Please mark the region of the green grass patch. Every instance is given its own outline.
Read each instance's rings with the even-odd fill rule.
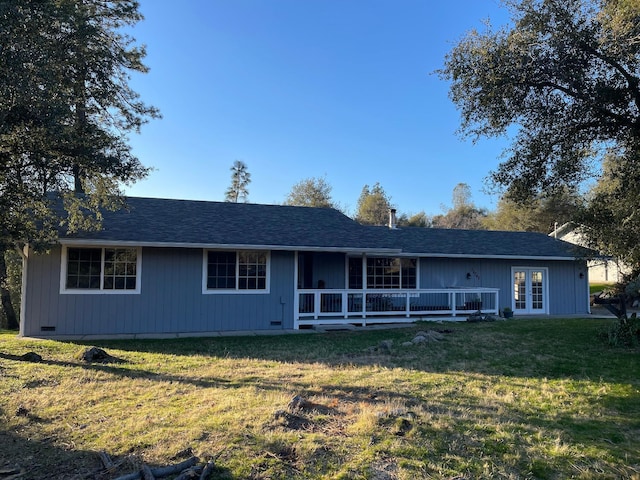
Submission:
[[[265,337],[227,337],[165,340],[107,341],[94,343],[122,361],[109,364],[86,364],[77,356],[88,346],[82,343],[25,340],[5,331],[0,337],[0,468],[18,465],[26,470],[28,478],[68,478],[77,471],[87,475],[100,470],[97,452],[104,450],[121,464],[117,473],[127,473],[140,460],[156,466],[177,463],[187,451],[205,459],[216,455],[220,479],[363,479],[484,478],[595,479],[640,478],[640,351],[636,348],[611,348],[603,334],[614,320],[590,319],[529,319],[482,323],[421,323],[411,328]],[[446,330],[443,341],[402,347],[418,330]],[[298,411],[287,409],[293,395],[303,396],[312,406]],[[31,350],[43,356],[42,363],[28,363],[16,358]],[[383,340],[394,340],[391,354],[371,349]]]
[[[615,286],[614,284],[598,283],[593,283],[589,285],[590,293],[591,294],[597,293],[609,289],[613,288]]]

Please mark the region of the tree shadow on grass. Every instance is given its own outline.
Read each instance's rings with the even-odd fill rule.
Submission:
[[[103,363],[92,363],[63,361],[47,359],[43,358],[38,364],[50,366],[58,366],[70,368],[75,368],[88,371],[99,371],[116,376],[133,379],[141,379],[154,380],[165,382],[187,383],[197,387],[213,387],[232,386],[229,380],[217,378],[199,378],[195,379],[187,376],[172,375],[146,370],[130,368],[121,365],[131,363],[121,359],[117,362]],[[0,352],[0,358],[15,361],[26,361],[20,356]]]
[[[110,478],[106,476],[100,476],[102,468],[97,452],[85,451],[61,448],[54,445],[54,439],[37,440],[24,438],[12,432],[1,430],[0,435],[0,469],[8,476],[16,474],[15,478],[26,479],[56,480],[88,478]]]
[[[612,350],[601,337],[605,323],[553,320],[531,322],[530,327],[523,321],[470,324],[465,322],[448,324],[426,323],[400,329],[321,333],[302,335],[188,338],[158,340],[94,341],[93,345],[126,351],[185,356],[200,356],[213,359],[251,359],[279,362],[316,363],[334,367],[373,365],[392,368],[401,368],[432,373],[464,372],[530,378],[567,379],[602,378],[620,382],[637,382],[640,361],[636,351]],[[447,331],[443,341],[410,347],[401,346],[421,330]],[[393,340],[393,348],[389,355],[376,353],[371,350],[383,340]],[[74,342],[79,346],[89,345],[83,342]]]
[[[540,472],[539,477],[553,477],[556,471],[571,471],[571,462],[599,463],[603,457],[591,456],[593,451],[610,452],[611,463],[604,468],[610,474],[630,475],[638,465],[638,455],[629,446],[637,444],[638,408],[622,413],[621,408],[629,405],[628,399],[609,394],[606,398],[615,408],[618,417],[587,418],[583,415],[572,416],[570,409],[565,412],[545,412],[535,406],[496,398],[490,402],[479,402],[477,396],[467,392],[465,384],[451,385],[426,382],[421,386],[419,377],[412,389],[394,389],[393,385],[381,386],[375,382],[370,385],[354,386],[345,381],[338,385],[329,378],[311,383],[303,377],[283,380],[253,374],[232,380],[197,378],[136,369],[126,363],[101,365],[43,359],[43,365],[95,370],[126,378],[185,383],[200,388],[230,388],[251,387],[257,390],[287,391],[335,402],[336,408],[325,416],[337,416],[349,405],[360,405],[379,415],[378,428],[397,428],[396,416],[402,421],[398,434],[417,444],[431,445],[435,455],[447,456],[450,443],[463,444],[468,457],[488,456],[494,461],[510,464],[506,457],[519,458],[512,475],[531,470]],[[424,347],[417,347],[385,354],[370,351],[369,347],[391,337],[396,346],[422,326],[409,330],[371,334],[328,334],[312,336],[297,346],[294,341],[299,338],[269,337],[222,338],[123,342],[99,342],[100,346],[124,351],[203,356],[206,363],[220,358],[253,359],[275,362],[321,363],[335,367],[358,366],[404,367],[408,369],[443,374],[457,374],[463,371],[470,382],[491,384],[491,375],[504,375],[505,370],[514,371],[503,382],[506,388],[523,389],[528,387],[523,377],[545,377],[548,372],[559,372],[557,378],[571,378],[552,365],[559,357],[553,355],[553,345],[538,353],[540,365],[533,369],[527,364],[528,352],[515,349],[507,355],[499,350],[489,363],[474,363],[484,353],[470,342],[461,351],[462,360],[438,356],[447,346],[446,342]],[[549,462],[548,458],[531,448],[528,439],[543,435],[554,438],[576,450],[586,450],[578,456],[568,453]],[[58,453],[52,442],[24,440],[18,435],[9,433],[7,439],[24,447],[28,458],[35,458],[38,451]],[[288,417],[272,428],[311,430],[323,427],[310,415],[299,414],[292,420]],[[68,458],[71,465],[88,461],[96,452],[77,452],[78,457]],[[628,450],[631,467],[622,466],[620,450]],[[26,478],[75,478],[71,476],[48,476],[42,469],[43,475]],[[0,353],[0,358],[17,361],[18,357]],[[491,430],[495,424],[502,430],[503,437]],[[622,423],[629,429],[620,433],[616,429]],[[515,363],[505,366],[500,363],[515,359]],[[419,412],[417,417],[410,416],[411,411]],[[456,368],[446,365],[454,361]],[[464,334],[454,331],[451,335]],[[508,443],[514,437],[515,444]]]
[[[41,439],[25,438],[17,433],[1,429],[0,434],[0,478],[14,478],[18,480],[108,480],[140,471],[141,465],[139,460],[133,456],[123,457],[111,457],[113,464],[112,468],[107,469],[101,460],[99,452],[77,449],[70,445],[56,445],[55,438],[45,438]],[[231,480],[233,478],[227,468],[216,465],[215,472],[216,478]],[[163,468],[167,465],[146,464],[151,468]],[[171,463],[179,463],[179,460]]]

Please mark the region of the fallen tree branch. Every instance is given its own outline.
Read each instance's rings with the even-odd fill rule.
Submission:
[[[152,476],[148,477],[143,475],[142,471],[136,472],[119,477],[114,480],[137,480],[151,478],[163,478],[174,474],[178,474],[197,464],[199,460],[198,457],[194,456],[186,460],[177,464],[164,467],[154,468],[150,468],[144,464],[143,469],[146,468]]]
[[[201,466],[195,466],[183,471],[180,475],[174,478],[174,480],[191,480],[195,479],[200,478],[200,475],[203,470]]]
[[[215,466],[214,460],[209,460],[207,463],[200,476],[200,480],[207,480],[208,478],[211,474],[212,473]]]
[[[141,470],[142,479],[145,480],[156,480],[156,479],[150,468],[146,465],[143,464]]]
[[[105,452],[100,450],[99,454],[98,454],[103,465],[106,470],[111,470],[114,468],[114,464],[112,460],[109,455]]]

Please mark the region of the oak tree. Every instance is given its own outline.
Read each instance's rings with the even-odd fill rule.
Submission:
[[[538,232],[548,234],[557,226],[570,222],[577,222],[584,206],[583,197],[576,191],[565,188],[548,194],[544,193],[536,196],[524,203],[512,200],[507,196],[501,197],[497,204],[496,211],[490,212],[484,223],[490,230],[505,230]]]
[[[288,195],[285,201],[285,205],[306,206],[310,207],[333,208],[337,208],[336,204],[332,199],[331,195],[332,187],[324,177],[311,177],[302,180],[294,185]]]
[[[640,272],[640,242],[638,241],[640,232],[640,166],[638,160],[626,157],[618,158],[611,156],[605,159],[602,174],[590,192],[587,206],[578,218],[581,225],[584,237],[588,240],[591,247],[614,256],[631,268],[631,275],[637,277]]]
[[[635,190],[624,185],[634,181],[640,160],[640,4],[635,0],[503,0],[511,13],[512,23],[495,31],[489,24],[484,31],[471,30],[447,55],[441,76],[451,82],[450,96],[461,112],[461,132],[473,138],[506,136],[512,140],[503,162],[489,177],[496,186],[505,188],[510,198],[521,202],[544,193],[549,194],[565,186],[576,188],[599,174],[603,158],[610,154],[612,164],[606,167],[605,176],[615,175],[622,182],[615,192],[625,196],[623,209],[610,213],[626,231],[592,228],[588,229],[588,235],[601,237],[595,242],[610,246],[610,251],[624,251],[627,237],[640,238],[640,229],[628,213],[640,210]],[[603,215],[606,211],[601,201],[598,206]],[[607,207],[614,208],[619,203],[608,203]]]

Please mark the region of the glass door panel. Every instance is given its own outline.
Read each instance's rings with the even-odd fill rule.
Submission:
[[[527,291],[526,286],[526,272],[522,271],[514,271],[514,310],[522,310],[526,308],[526,295]]]
[[[513,286],[513,309],[515,313],[525,314],[546,313],[547,309],[546,286],[547,269],[523,268],[515,268],[512,270]]]
[[[544,310],[544,300],[543,271],[530,271],[531,287],[531,310],[537,311]]]

